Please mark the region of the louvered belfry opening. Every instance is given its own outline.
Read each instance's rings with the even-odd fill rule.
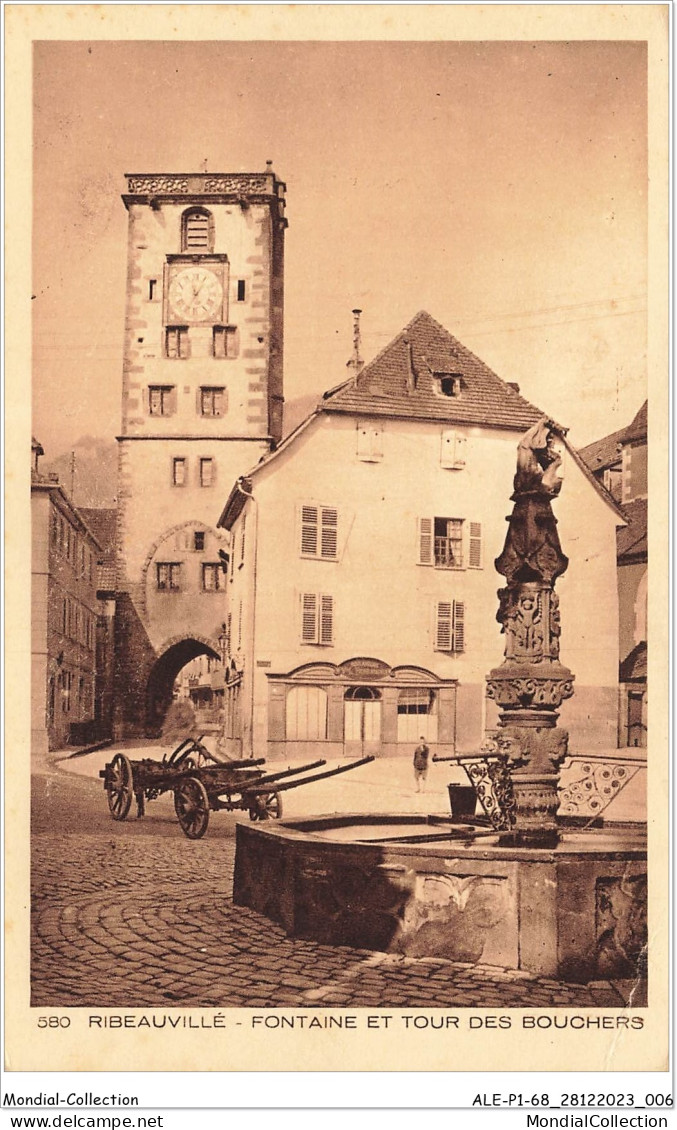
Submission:
[[[182,235],[181,246],[183,252],[206,253],[213,251],[214,240],[213,235],[213,217],[207,209],[195,208],[184,213],[182,219]]]

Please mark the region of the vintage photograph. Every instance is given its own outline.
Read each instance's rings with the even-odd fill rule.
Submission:
[[[349,1010],[546,1011],[550,1017],[610,1015],[617,1029],[643,1026],[652,995],[665,993],[648,945],[647,780],[668,752],[648,718],[649,521],[666,522],[664,498],[649,512],[649,437],[655,435],[648,376],[649,52],[641,37],[485,38],[210,38],[209,15],[201,37],[36,39],[32,45],[32,326],[30,796],[30,1009],[74,1015],[140,1010],[158,1026],[181,1009],[257,1010],[269,1029],[289,1018],[340,1028]]]

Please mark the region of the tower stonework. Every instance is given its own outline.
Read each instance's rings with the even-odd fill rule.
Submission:
[[[115,734],[120,737],[157,732],[171,699],[174,680],[184,663],[200,654],[224,654],[225,583],[223,534],[215,529],[224,497],[235,480],[275,446],[282,434],[283,351],[284,186],[269,166],[262,174],[127,174],[128,252],[121,433],[118,437],[118,486]]]

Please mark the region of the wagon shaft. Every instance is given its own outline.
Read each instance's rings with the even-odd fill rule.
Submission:
[[[280,780],[286,777],[303,772],[318,768],[326,764],[326,760],[320,760],[294,768],[290,768],[286,770],[275,773],[262,776],[256,781],[257,785],[263,785]]]
[[[275,791],[280,792],[322,780],[332,776],[352,770],[375,760],[374,756],[368,756],[357,761],[345,766],[340,766],[337,768],[299,780],[291,781],[275,786]],[[247,795],[251,797],[270,790],[261,787],[263,781],[257,781],[255,786],[247,789]]]

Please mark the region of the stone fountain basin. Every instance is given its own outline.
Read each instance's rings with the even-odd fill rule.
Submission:
[[[513,968],[574,981],[634,977],[645,962],[646,926],[646,836],[643,824],[563,830],[560,843],[553,848],[505,846],[486,826],[456,823],[444,817],[342,814],[238,826],[233,901],[258,911],[282,925],[288,935],[334,945]]]

